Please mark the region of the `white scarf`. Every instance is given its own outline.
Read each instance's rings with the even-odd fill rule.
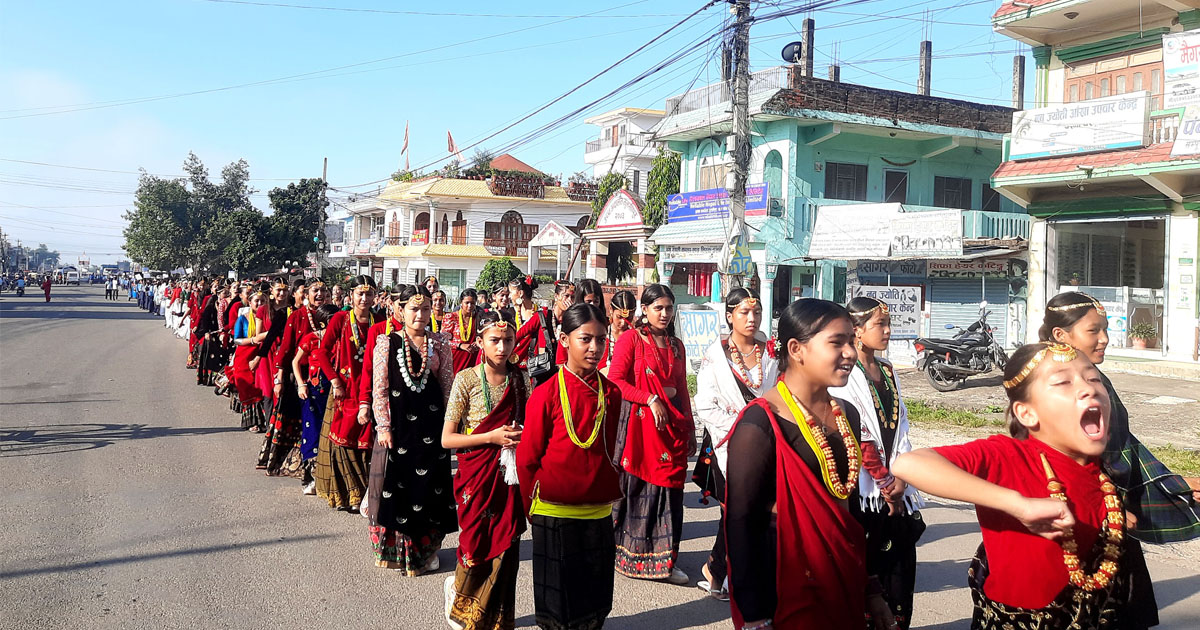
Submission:
[[[726,471],[728,448],[724,441],[746,404],[745,400],[724,350],[723,342],[727,337],[722,337],[705,351],[697,376],[697,394],[694,400],[694,408],[701,423],[710,435],[720,471]],[[778,379],[778,361],[765,351],[761,358],[763,369],[763,380],[758,391],[750,390],[759,395],[773,386]],[[764,337],[755,341],[761,342],[766,341]]]
[[[855,366],[845,387],[830,388],[829,394],[853,404],[858,411],[861,423],[863,441],[873,441],[881,453],[886,452],[888,456],[885,465],[890,469],[898,455],[913,450],[908,435],[909,427],[907,408],[900,393],[898,379],[894,383],[896,387],[895,395],[899,398],[899,420],[891,448],[884,449],[880,421],[876,410],[870,384],[863,369]],[[859,492],[862,510],[887,513],[886,504],[875,481],[864,467],[859,476]],[[908,485],[904,494],[904,503],[909,513],[915,512],[925,504],[916,488]],[[881,359],[876,359],[881,365],[886,363],[890,369],[891,364]]]

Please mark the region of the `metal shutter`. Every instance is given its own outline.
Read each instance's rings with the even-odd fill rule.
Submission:
[[[949,338],[957,331],[946,330],[945,325],[950,324],[966,328],[977,319],[980,303],[984,298],[980,278],[972,279],[930,279],[929,284],[930,327],[928,336],[936,338]],[[986,284],[986,300],[989,304],[988,309],[992,312],[988,319],[990,325],[997,329],[994,334],[1001,346],[1007,348],[1007,327],[1008,281],[1003,278],[988,278]]]

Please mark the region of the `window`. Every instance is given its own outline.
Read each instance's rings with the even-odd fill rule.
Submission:
[[[1069,103],[1084,99],[1089,99],[1133,92],[1151,91],[1151,109],[1158,109],[1161,105],[1163,60],[1161,48],[1151,48],[1138,51],[1121,53],[1101,58],[1086,60],[1067,65],[1065,71],[1063,101]]]
[[[825,197],[831,199],[865,201],[867,184],[867,165],[827,162],[825,173]]]
[[[1127,89],[1127,77],[1124,75],[1120,75],[1116,77],[1116,94],[1122,94],[1126,93]]]
[[[1140,91],[1144,89],[1143,76],[1143,72],[1135,72],[1133,75],[1133,91]]]
[[[907,203],[908,172],[904,171],[888,170],[885,173],[885,188],[884,201],[891,203]]]
[[[949,208],[971,209],[971,180],[964,178],[935,176],[934,189],[934,206]]]
[[[981,186],[981,209],[987,211],[1000,211],[1000,194],[991,187],[989,183],[983,183]]]
[[[1067,102],[1074,102],[1079,100],[1079,88],[1078,84],[1072,84],[1069,88],[1068,93]]]
[[[1084,92],[1084,96],[1085,100],[1089,100],[1096,97],[1095,91],[1095,87],[1093,83],[1089,81],[1085,83]]]
[[[1151,109],[1156,110],[1160,108],[1162,91],[1162,68],[1155,68],[1151,70],[1151,76],[1149,89],[1153,95],[1152,98]]]
[[[1103,97],[1109,96],[1110,80],[1109,78],[1104,78],[1100,80],[1100,96]]]
[[[634,168],[632,175],[632,186],[634,194],[640,196],[640,171]]]
[[[518,211],[510,210],[504,214],[499,222],[485,222],[484,227],[484,247],[504,249],[503,255],[513,256],[524,255],[524,252],[517,250],[526,248],[529,241],[539,232],[539,226],[535,224],[524,224],[522,215]]]
[[[763,168],[764,176],[763,180],[768,186],[767,196],[783,199],[785,196],[782,184],[783,180],[782,157],[779,151],[773,150],[766,155]]]

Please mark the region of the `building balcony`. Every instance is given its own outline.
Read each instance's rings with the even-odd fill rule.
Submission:
[[[911,204],[902,204],[902,212],[923,212],[952,210],[961,213],[963,239],[979,240],[986,239],[1010,240],[1019,238],[1028,241],[1030,237],[1030,215],[1023,213],[970,210]],[[797,211],[797,230],[812,232],[815,226],[818,206],[873,204],[882,202],[865,202],[818,198],[813,198],[795,204]]]
[[[652,147],[655,143],[649,140],[649,134],[637,133],[623,133],[618,135],[615,139],[601,137],[585,142],[585,155],[623,146]]]
[[[447,235],[443,234],[431,238],[431,244],[452,245],[468,245],[468,238],[464,235]]]
[[[490,252],[498,256],[528,256],[528,239],[484,238],[484,247]]]
[[[709,108],[718,104],[731,101],[732,95],[727,83],[719,82],[678,95],[667,99],[665,109],[668,116],[674,116],[692,111]],[[751,93],[789,88],[789,67],[779,66],[752,73],[749,88]]]

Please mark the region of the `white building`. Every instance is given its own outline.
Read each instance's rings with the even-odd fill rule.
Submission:
[[[651,142],[652,131],[665,115],[665,111],[659,110],[626,107],[590,117],[584,122],[601,127],[600,136],[586,143],[584,161],[593,167],[593,176],[598,179],[611,172],[623,173],[629,183],[630,190],[636,195],[643,197],[647,183],[647,177],[657,150],[657,143]]]

